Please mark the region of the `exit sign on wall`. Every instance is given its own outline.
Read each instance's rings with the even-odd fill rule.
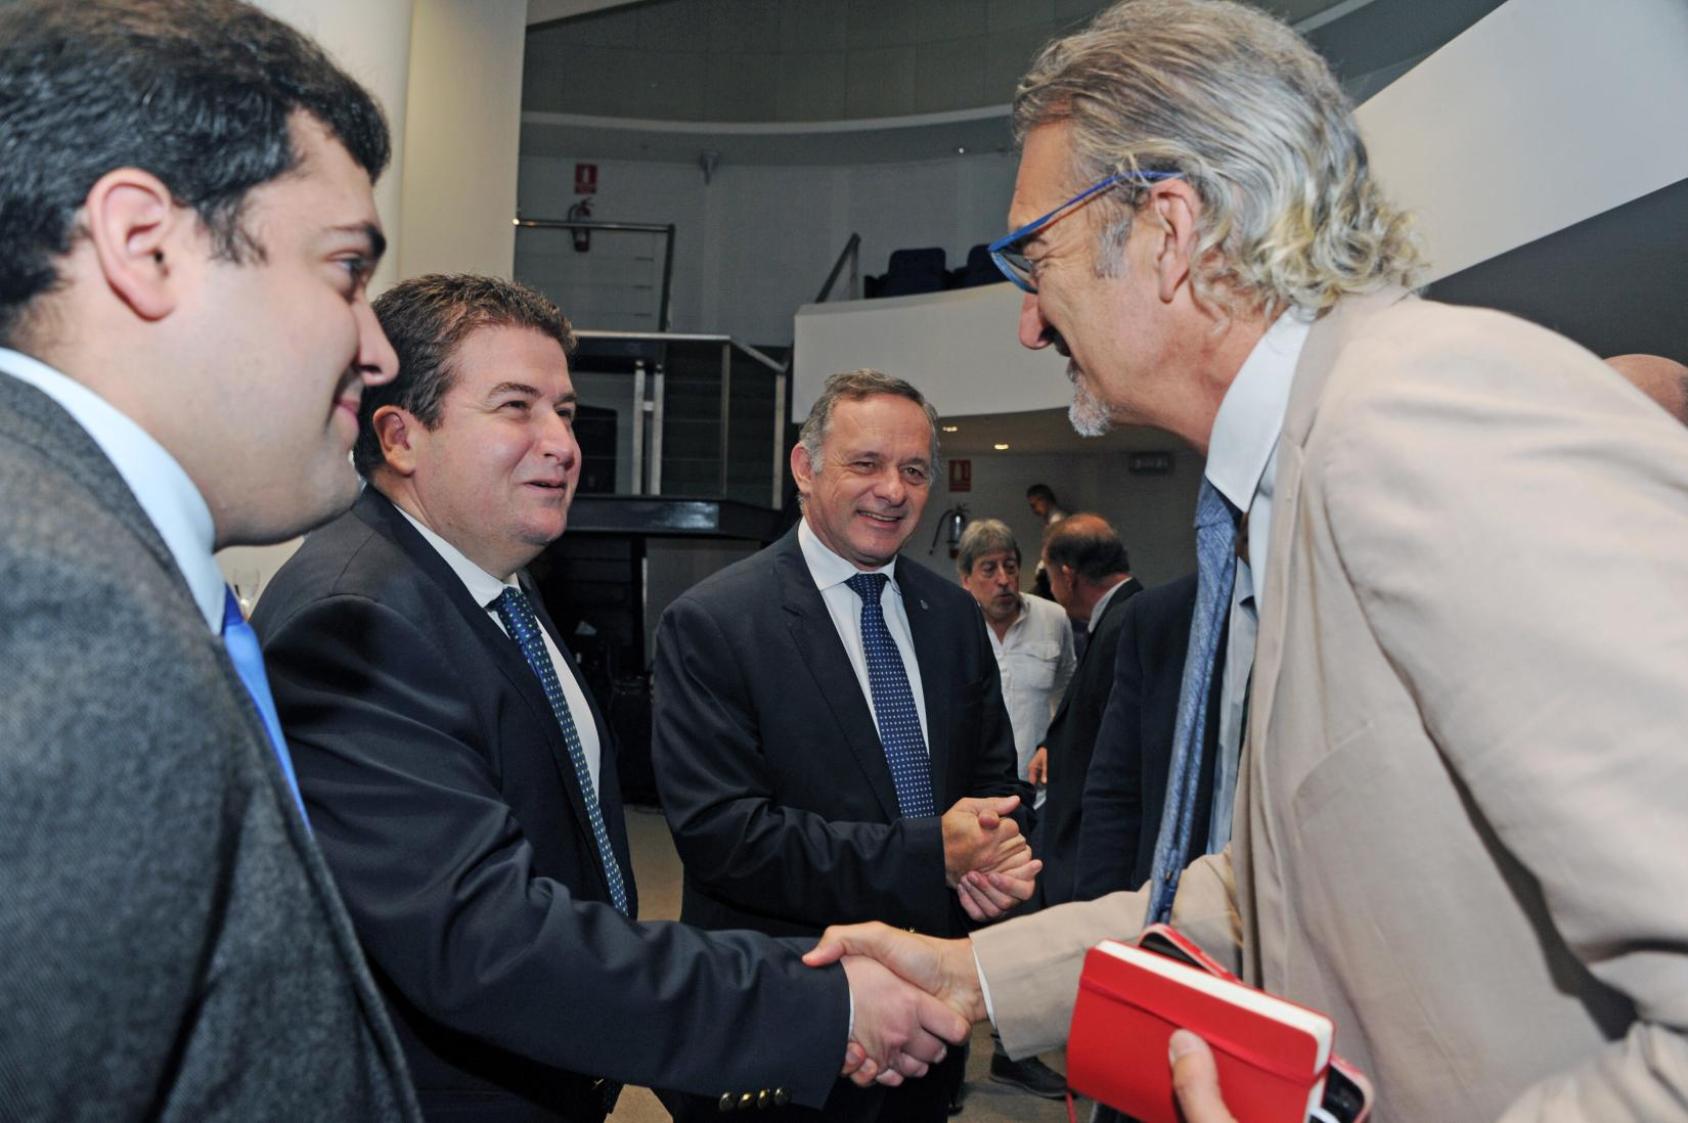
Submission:
[[[1166,452],[1138,452],[1129,454],[1128,461],[1128,469],[1130,473],[1138,475],[1170,475],[1173,467],[1173,455]]]

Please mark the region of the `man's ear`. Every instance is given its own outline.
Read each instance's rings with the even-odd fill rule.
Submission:
[[[811,492],[813,486],[814,468],[807,449],[800,443],[794,446],[790,455],[790,465],[794,481],[798,487],[799,493],[806,496]]]
[[[1142,216],[1159,231],[1160,237],[1154,256],[1158,294],[1163,303],[1171,303],[1180,287],[1190,281],[1193,256],[1197,242],[1197,220],[1202,210],[1200,196],[1186,180],[1173,178],[1157,182],[1152,188]]]
[[[371,423],[380,445],[387,468],[401,476],[408,477],[415,473],[417,457],[412,440],[423,427],[415,416],[397,405],[388,404],[380,407],[373,412]]]
[[[198,219],[190,209],[177,205],[169,189],[155,176],[138,168],[126,167],[107,172],[91,188],[82,208],[82,220],[99,268],[109,288],[144,321],[160,320],[174,310],[180,300],[179,285],[186,254],[198,234]]]

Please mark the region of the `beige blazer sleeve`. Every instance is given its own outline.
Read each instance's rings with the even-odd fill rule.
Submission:
[[[1138,891],[1112,894],[1094,901],[1070,903],[978,930],[972,937],[974,951],[988,994],[994,1021],[1009,1055],[1019,1058],[1062,1046],[1066,1039],[1084,954],[1101,939],[1133,940],[1142,927],[1148,894]],[[1238,971],[1240,941],[1229,849],[1199,860],[1183,873],[1174,903],[1173,924],[1221,962]]]
[[[1635,1021],[1604,1049],[1528,1088],[1502,1117],[1507,1120],[1688,1120],[1688,716],[1688,434],[1624,383],[1552,338],[1496,315],[1479,338],[1440,348],[1411,377],[1364,382],[1343,405],[1323,474],[1333,539],[1379,644],[1416,700],[1430,735],[1468,796],[1468,810],[1540,883],[1549,915],[1541,920],[1539,938],[1562,941],[1599,980],[1633,1002]],[[1406,334],[1358,342],[1343,361],[1382,368],[1415,350]],[[1413,866],[1407,853],[1398,873],[1407,892]],[[1436,930],[1436,916],[1425,916],[1426,939]]]

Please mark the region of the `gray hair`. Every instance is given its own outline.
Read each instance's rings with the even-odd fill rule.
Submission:
[[[957,560],[958,570],[962,577],[970,575],[974,565],[981,556],[1003,550],[1010,550],[1014,553],[1017,565],[1022,559],[1021,552],[1014,534],[1006,524],[999,519],[989,518],[975,521],[969,524],[963,532],[958,548]]]
[[[816,473],[821,469],[824,444],[836,403],[841,400],[856,401],[883,394],[905,398],[920,406],[925,414],[931,430],[930,469],[935,478],[939,460],[938,415],[935,409],[911,383],[876,370],[865,368],[829,376],[819,397],[813,405],[799,432],[799,444],[805,449]]]
[[[1256,9],[1226,0],[1120,0],[1085,29],[1047,45],[1017,87],[1012,116],[1017,140],[1040,125],[1066,121],[1071,127],[1077,185],[1131,171],[1172,171],[1194,188],[1202,202],[1192,280],[1198,294],[1228,306],[1239,299],[1272,315],[1292,306],[1308,316],[1321,314],[1343,296],[1398,284],[1411,287],[1422,264],[1407,215],[1389,204],[1370,173],[1366,151],[1352,118],[1352,106],[1324,61],[1286,24]],[[1133,212],[1148,188],[1124,184],[1096,203],[1105,222],[1096,268],[1104,275],[1118,275]]]

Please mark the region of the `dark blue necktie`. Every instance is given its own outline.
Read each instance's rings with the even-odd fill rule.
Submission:
[[[615,907],[626,916],[630,910],[622,871],[611,846],[598,799],[576,726],[543,638],[539,623],[525,595],[518,589],[507,587],[495,602],[495,606],[510,635],[517,643],[527,662],[539,679],[562,733],[587,811],[590,826]]]
[[[303,817],[305,812],[294,769],[268,683],[259,642],[254,631],[246,620],[233,590],[225,586],[225,612],[221,632],[227,653],[257,709],[283,773]]]
[[[1183,671],[1163,813],[1154,858],[1147,922],[1164,923],[1170,919],[1173,899],[1188,855],[1203,759],[1208,706],[1220,637],[1232,597],[1237,562],[1236,541],[1237,527],[1234,509],[1206,478],[1200,490],[1196,520],[1198,584],[1187,655]]]
[[[929,757],[920,726],[919,716],[902,658],[882,616],[881,595],[888,578],[884,573],[858,573],[846,582],[862,601],[860,624],[874,711],[885,754],[889,765],[901,816],[909,819],[936,815]]]

